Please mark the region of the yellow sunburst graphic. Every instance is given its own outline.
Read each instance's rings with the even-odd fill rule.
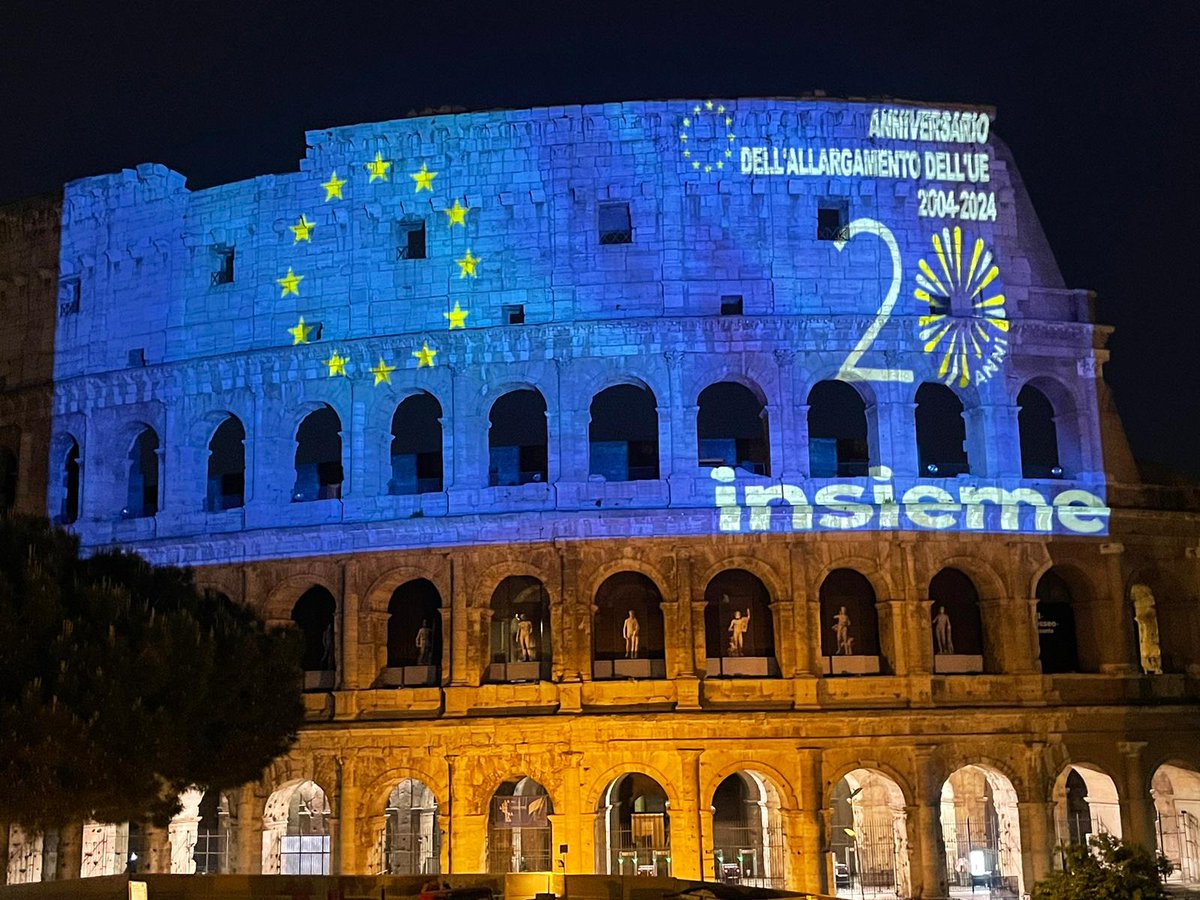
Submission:
[[[1009,329],[1005,308],[1005,297],[995,282],[1000,273],[982,238],[976,238],[966,260],[962,228],[955,226],[932,236],[933,256],[920,259],[915,297],[930,308],[919,320],[919,335],[926,353],[940,355],[936,376],[948,385],[968,386],[975,371],[977,383],[994,373],[1007,351],[1006,335]]]

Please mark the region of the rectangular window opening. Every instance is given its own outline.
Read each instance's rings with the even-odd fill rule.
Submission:
[[[213,248],[217,258],[217,270],[212,273],[211,282],[214,286],[232,283],[234,279],[234,269],[235,247],[219,246]]]
[[[67,278],[60,281],[59,292],[59,317],[63,318],[78,314],[81,306],[81,283],[79,278]]]
[[[720,312],[721,316],[739,316],[743,315],[743,295],[727,295],[721,297]]]
[[[523,304],[512,304],[502,306],[503,320],[505,324],[514,325],[525,324],[525,316]]]
[[[848,202],[844,200],[826,198],[818,201],[817,220],[817,236],[818,240],[832,241],[845,239],[845,228],[849,218],[848,209]]]
[[[426,245],[426,224],[424,218],[408,217],[396,223],[397,237],[397,260],[408,260],[425,259],[427,254]]]
[[[602,203],[599,207],[599,241],[600,245],[625,244],[632,243],[632,228],[629,203]]]

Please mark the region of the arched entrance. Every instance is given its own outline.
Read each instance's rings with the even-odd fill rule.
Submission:
[[[715,877],[720,881],[764,888],[784,888],[786,881],[786,856],[778,790],[764,775],[753,771],[739,771],[725,778],[718,786],[712,797]]]
[[[440,873],[440,836],[437,801],[431,789],[419,780],[405,779],[397,784],[387,799],[383,863],[384,874],[399,875],[427,875]]]
[[[487,848],[487,872],[494,874],[535,871],[548,872],[552,870],[552,836],[549,816],[553,813],[551,798],[540,784],[527,776],[520,776],[508,780],[501,784],[492,797],[489,812]]]
[[[622,678],[665,678],[664,628],[660,592],[653,581],[641,573],[628,571],[615,573],[602,583],[596,594],[592,634],[593,642],[593,677],[597,679]]]
[[[1095,767],[1084,764],[1075,764],[1066,767],[1057,778],[1052,793],[1053,797],[1057,845],[1086,845],[1090,837],[1099,834],[1110,834],[1117,838],[1122,836],[1119,802],[1116,785],[1112,778]]]
[[[855,769],[844,776],[834,787],[830,797],[830,850],[832,857],[832,887],[839,897],[910,897],[911,890],[905,798],[898,784],[882,772],[870,769]]]
[[[767,588],[756,575],[741,569],[728,569],[714,576],[705,589],[705,630],[707,673],[709,677],[724,676],[774,677],[780,673],[775,657],[773,619],[770,606],[771,598]]]
[[[549,595],[541,581],[531,576],[508,576],[496,587],[491,600],[491,620],[489,632],[490,658],[487,681],[507,683],[551,680],[552,648],[550,625]]]
[[[941,822],[945,846],[948,883],[952,886],[972,888],[984,887],[1008,890],[1019,896],[1024,891],[1017,795],[1011,781],[996,769],[978,765],[967,765],[953,772],[943,785],[941,795]]]
[[[263,843],[262,874],[330,874],[330,832],[329,825],[330,807],[325,792],[313,781],[293,781],[272,792],[267,802],[263,818]]]
[[[669,802],[665,791],[655,779],[640,773],[629,773],[614,779],[602,793],[597,804],[595,820],[596,873],[601,874],[620,875],[671,876]]]
[[[1162,765],[1156,770],[1151,783],[1156,812],[1156,826],[1158,851],[1170,861],[1174,869],[1167,881],[1192,886],[1200,885],[1200,776],[1197,772],[1174,765]]]

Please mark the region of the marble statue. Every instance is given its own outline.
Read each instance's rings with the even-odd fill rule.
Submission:
[[[1162,674],[1160,642],[1154,596],[1148,586],[1136,583],[1131,589],[1131,597],[1134,603],[1135,617],[1138,629],[1139,647],[1142,668],[1145,674]]]
[[[944,607],[940,605],[938,613],[933,620],[935,639],[935,654],[954,654],[951,620]]]
[[[639,647],[640,624],[633,610],[629,610],[628,616],[624,622],[623,629],[623,636],[625,641],[626,653],[626,658],[632,659],[637,658]]]

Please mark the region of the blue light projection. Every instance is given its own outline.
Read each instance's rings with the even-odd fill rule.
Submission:
[[[116,425],[129,417],[155,428],[169,460],[157,534],[202,535],[214,527],[186,507],[190,461],[208,440],[195,423],[223,409],[246,423],[249,475],[244,527],[315,526],[330,520],[288,503],[298,410],[318,402],[334,409],[342,422],[349,486],[338,500],[340,522],[388,522],[387,547],[577,536],[831,530],[912,530],[1103,534],[1107,525],[1092,328],[1070,310],[1079,293],[1065,290],[1005,146],[992,135],[988,111],[824,100],[676,101],[435,116],[311,132],[301,171],[190,193],[176,174],[155,166],[73,182],[65,190],[61,277],[83,282],[82,312],[61,326],[56,354],[60,434],[79,436],[82,414]],[[647,488],[589,478],[586,438],[575,439],[595,393],[630,380],[650,388],[661,412],[659,479]],[[761,396],[774,470],[696,462],[695,402],[705,387],[721,380],[741,381]],[[401,400],[420,391],[431,393],[444,410],[446,477],[440,499],[387,497],[386,425]],[[872,419],[869,473],[833,479],[810,471],[803,404],[813,384],[832,378],[855,386]],[[547,483],[489,488],[486,413],[501,392],[532,388],[544,395],[551,434]],[[927,381],[949,385],[966,408],[972,473],[941,479],[919,470],[911,429],[913,395]],[[1015,397],[1029,383],[1044,385],[1061,408],[1062,478],[1031,481],[1021,476]],[[125,406],[85,386],[119,377],[136,346],[157,375]],[[92,511],[79,528],[93,542],[122,539],[101,488],[85,492]],[[236,256],[236,279],[210,279],[208,247]],[[237,528],[221,521],[223,554],[238,554]],[[629,222],[612,241],[598,237],[598,221]],[[114,451],[97,438],[83,449],[91,460]]]

